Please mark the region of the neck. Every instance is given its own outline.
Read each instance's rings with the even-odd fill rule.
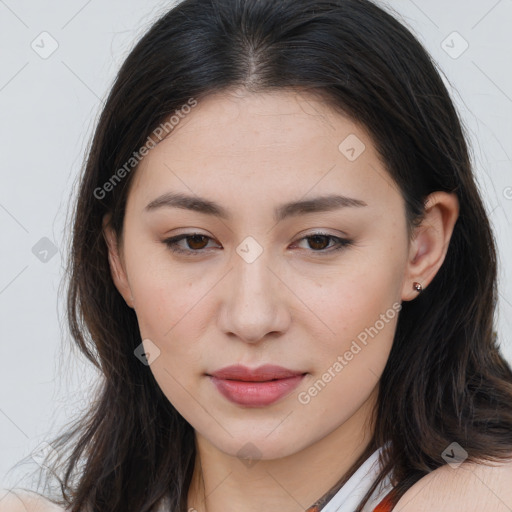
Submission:
[[[188,493],[188,510],[200,512],[221,512],[238,509],[247,512],[254,512],[269,509],[291,512],[308,509],[333,488],[347,473],[351,467],[367,448],[372,438],[374,426],[371,422],[372,414],[376,401],[376,389],[369,399],[344,423],[323,438],[311,444],[300,451],[278,459],[255,461],[251,464],[220,451],[204,437],[196,431],[196,459],[191,483]]]

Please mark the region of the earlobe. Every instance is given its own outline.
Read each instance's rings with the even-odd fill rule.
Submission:
[[[410,244],[409,258],[407,265],[402,294],[402,300],[413,300],[423,290],[427,287],[443,264],[459,212],[459,204],[457,196],[453,193],[438,191],[429,195],[425,203],[425,215],[420,225],[416,227]]]
[[[108,250],[108,257],[111,275],[114,283],[119,292],[123,297],[129,307],[133,308],[133,298],[127,277],[119,250],[116,234],[110,224],[110,214],[105,214],[103,221],[103,234]]]

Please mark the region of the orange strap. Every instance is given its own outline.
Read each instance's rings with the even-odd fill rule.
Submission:
[[[392,500],[391,502],[391,497],[393,493],[393,488],[383,499],[377,506],[374,510],[374,512],[391,512],[393,507]]]
[[[391,499],[392,494],[394,490],[392,489],[379,503],[373,512],[391,512],[393,507],[393,505]],[[319,512],[319,508],[315,506],[312,506],[305,511],[308,512]]]

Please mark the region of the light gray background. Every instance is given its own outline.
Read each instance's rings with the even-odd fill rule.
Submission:
[[[0,132],[1,150],[0,227],[3,241],[0,264],[1,357],[0,362],[0,488],[17,486],[25,472],[35,469],[26,463],[7,473],[17,462],[35,451],[86,402],[87,387],[97,380],[90,366],[82,363],[71,351],[64,315],[64,297],[59,291],[66,255],[68,201],[101,105],[120,65],[135,42],[172,1],[129,0],[57,0],[42,2],[34,0],[0,0]],[[511,0],[428,0],[390,0],[385,3],[392,7],[433,55],[451,84],[450,90],[470,135],[476,172],[495,231],[500,253],[500,297],[497,326],[504,354],[512,362],[512,275],[509,262],[511,256],[512,182],[511,162],[512,142]],[[40,252],[56,246],[56,254]],[[59,47],[48,57],[53,44]]]

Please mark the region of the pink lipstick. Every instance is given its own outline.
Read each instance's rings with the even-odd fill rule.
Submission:
[[[273,365],[264,365],[257,368],[251,369],[241,365],[233,365],[214,372],[208,375],[220,393],[229,400],[237,404],[252,407],[260,407],[272,404],[287,395],[297,387],[304,377],[305,372],[296,371]]]

